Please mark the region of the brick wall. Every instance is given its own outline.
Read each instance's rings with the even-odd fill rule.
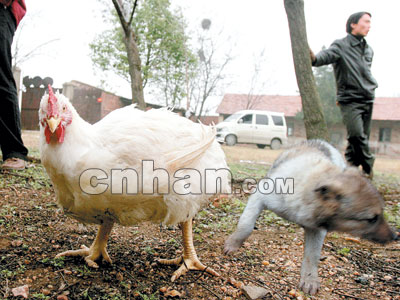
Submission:
[[[114,110],[122,107],[125,106],[120,99],[121,98],[117,96],[103,91],[101,95],[102,102],[101,103],[101,118],[102,118],[112,111]]]

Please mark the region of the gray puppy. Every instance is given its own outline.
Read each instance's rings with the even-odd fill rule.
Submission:
[[[228,254],[237,250],[252,232],[257,218],[264,209],[269,209],[278,215],[303,227],[305,231],[305,242],[303,260],[301,270],[300,288],[306,293],[315,294],[320,286],[320,280],[318,276],[318,265],[321,251],[325,237],[328,231],[338,231],[345,232],[382,244],[397,239],[397,234],[391,230],[383,216],[383,200],[379,193],[369,180],[362,176],[357,168],[347,166],[339,151],[326,142],[319,140],[311,140],[283,152],[274,163],[267,175],[268,180],[290,179],[293,183],[293,193],[280,194],[276,191],[267,194],[259,189],[250,197],[243,213],[240,218],[237,229],[228,239],[225,244],[224,252]]]

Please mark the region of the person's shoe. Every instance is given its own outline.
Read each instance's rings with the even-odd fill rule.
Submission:
[[[26,168],[26,163],[23,159],[17,158],[9,158],[5,160],[1,167],[5,170],[22,170]]]

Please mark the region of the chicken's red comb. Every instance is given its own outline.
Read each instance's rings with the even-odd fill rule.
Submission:
[[[48,86],[49,93],[48,104],[48,113],[47,111],[48,117],[55,116],[57,115],[57,108],[56,104],[58,100],[55,96],[52,88],[50,84]]]
[[[57,98],[55,96],[52,88],[50,84],[48,85],[49,95],[49,100],[51,100],[55,102],[57,102]]]

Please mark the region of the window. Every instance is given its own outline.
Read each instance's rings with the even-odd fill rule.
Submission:
[[[268,125],[269,121],[268,123],[268,116],[266,115],[262,115],[256,114],[256,124],[259,125]]]
[[[379,142],[390,142],[391,140],[391,128],[380,128],[379,131]]]
[[[276,126],[282,126],[284,125],[283,118],[282,116],[275,116],[273,115],[272,117],[273,121]]]
[[[241,120],[242,122],[240,123],[245,124],[252,124],[252,116],[253,116],[252,114],[248,114],[248,115],[243,116],[239,121]]]
[[[240,114],[235,114],[231,115],[224,120],[225,122],[229,122],[236,121],[240,116]]]

